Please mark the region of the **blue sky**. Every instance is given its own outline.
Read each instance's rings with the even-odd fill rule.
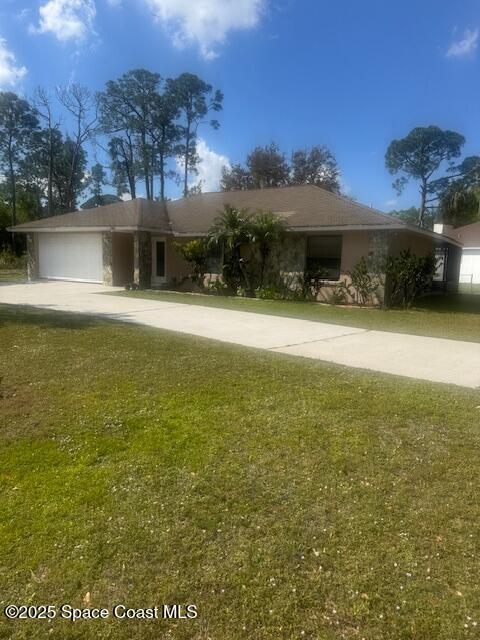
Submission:
[[[391,138],[404,136],[414,126],[433,124],[459,131],[466,137],[465,154],[480,154],[480,95],[479,70],[480,6],[477,0],[464,0],[460,3],[443,0],[404,1],[400,3],[369,0],[168,0],[0,0],[0,90],[15,90],[29,97],[37,85],[49,87],[74,81],[98,90],[130,68],[145,67],[170,77],[185,71],[196,73],[226,94],[219,131],[203,129],[201,151],[204,160],[200,176],[213,188],[222,162],[242,162],[250,148],[275,140],[288,155],[295,148],[318,144],[329,145],[341,168],[345,190],[360,201],[385,210],[417,203],[416,187],[409,188],[399,200],[391,186],[392,178],[384,168],[384,153]]]

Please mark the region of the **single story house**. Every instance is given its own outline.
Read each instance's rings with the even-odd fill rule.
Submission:
[[[54,216],[17,225],[11,231],[27,234],[29,277],[91,282],[122,286],[133,282],[142,287],[160,287],[180,283],[189,271],[174,244],[206,236],[215,219],[227,204],[240,209],[269,211],[284,218],[288,226],[286,237],[273,259],[272,267],[283,272],[302,272],[313,261],[327,273],[328,282],[332,287],[353,269],[363,255],[381,264],[387,255],[395,255],[409,247],[416,255],[425,255],[435,251],[444,258],[437,279],[444,287],[454,287],[458,282],[461,251],[461,243],[457,240],[409,225],[396,218],[315,186],[307,185],[242,191],[206,193],[182,199],[164,202],[149,201],[140,198],[83,211]],[[218,264],[211,271],[219,270]]]
[[[480,284],[480,221],[465,226],[454,228],[448,225],[434,225],[437,232],[442,233],[463,244],[460,272],[460,282],[470,284]]]

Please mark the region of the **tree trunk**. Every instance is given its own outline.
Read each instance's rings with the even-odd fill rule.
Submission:
[[[165,201],[165,176],[164,157],[163,144],[159,151],[159,166],[160,188],[160,197],[161,201]]]
[[[187,125],[186,138],[185,154],[184,177],[184,186],[183,193],[184,197],[188,197],[188,172],[189,158],[189,154],[190,134],[191,136],[190,127],[190,121]]]
[[[17,222],[16,194],[16,182],[14,169],[13,164],[13,156],[11,140],[10,138],[8,146],[8,152],[9,174],[11,190],[11,208],[12,226],[16,226]],[[16,252],[16,237],[15,232],[12,232],[12,247],[14,252]]]
[[[418,222],[420,227],[424,228],[424,222],[426,210],[427,192],[427,181],[423,177],[420,192],[421,190],[421,202],[419,214],[419,218]]]
[[[145,132],[142,132],[141,135],[142,153],[143,163],[144,177],[146,192],[146,196],[147,200],[151,200],[150,185],[150,180],[149,163],[148,156],[146,148],[146,139]]]
[[[48,175],[48,185],[47,189],[48,207],[47,211],[49,216],[53,215],[53,142],[52,129],[49,125],[49,152]]]

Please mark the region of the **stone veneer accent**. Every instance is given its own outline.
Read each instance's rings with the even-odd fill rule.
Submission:
[[[379,304],[384,304],[387,288],[385,270],[385,265],[389,251],[388,232],[384,231],[375,231],[370,234],[369,245],[369,252],[368,259],[371,271],[379,276],[382,283],[379,289],[376,302]]]
[[[141,288],[148,288],[151,284],[152,259],[151,254],[151,237],[150,233],[143,231],[137,231],[133,233],[134,245],[134,283]]]
[[[112,232],[102,232],[102,244],[103,266],[103,284],[108,286],[112,286],[113,282],[113,271]]]
[[[39,275],[38,264],[38,255],[36,238],[36,234],[28,233],[26,238],[27,248],[27,271],[29,280],[34,280],[38,279]]]

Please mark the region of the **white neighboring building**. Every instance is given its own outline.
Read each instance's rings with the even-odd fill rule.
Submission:
[[[450,237],[462,243],[463,244],[459,283],[480,284],[480,221],[458,228],[454,228],[448,225],[438,224],[435,225],[435,231],[442,234]]]

